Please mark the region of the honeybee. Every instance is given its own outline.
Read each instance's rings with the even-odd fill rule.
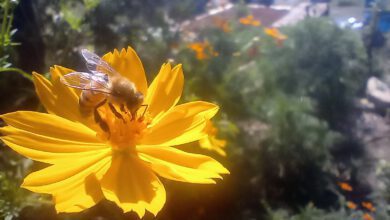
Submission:
[[[130,113],[133,120],[137,111],[142,105],[144,98],[143,94],[137,90],[135,84],[120,74],[106,62],[96,54],[85,49],[81,49],[81,54],[85,60],[87,68],[90,72],[72,72],[61,77],[60,81],[67,86],[82,90],[79,101],[80,112],[84,115],[91,114],[93,110],[95,120],[100,126],[104,130],[108,131],[108,126],[102,119],[97,109],[107,103],[114,115],[126,122],[123,116],[114,106],[119,106],[122,113]]]

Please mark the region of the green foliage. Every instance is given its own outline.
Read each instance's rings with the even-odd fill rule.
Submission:
[[[310,203],[297,214],[290,214],[287,210],[281,209],[275,210],[267,209],[267,215],[266,220],[342,220],[348,220],[367,219],[362,216],[366,215],[370,215],[373,219],[384,220],[390,217],[387,213],[383,211],[379,211],[376,213],[365,212],[360,210],[348,210],[341,208],[337,210],[328,210],[320,209],[316,207]]]
[[[83,0],[83,2],[87,10],[90,10],[95,8],[100,4],[101,0]]]
[[[346,120],[351,110],[352,102],[357,93],[363,89],[365,81],[368,77],[368,73],[365,65],[367,61],[363,45],[358,36],[353,32],[339,28],[327,20],[319,19],[307,19],[297,25],[286,29],[286,33],[289,38],[283,48],[269,48],[260,63],[258,68],[264,81],[261,83],[267,87],[273,86],[281,90],[285,93],[297,96],[308,96],[314,101],[316,113],[320,117],[328,122],[332,128],[339,128]],[[255,75],[251,78],[255,79],[260,77]]]
[[[271,153],[276,152],[280,157],[274,162],[287,164],[282,168],[292,168],[294,163],[307,164],[314,164],[319,163],[320,165],[329,160],[329,148],[332,146],[337,135],[330,131],[325,122],[320,120],[309,113],[310,107],[304,98],[296,98],[280,95],[278,96],[274,96],[270,103],[266,103],[264,107],[265,109],[266,119],[270,128],[268,132],[267,137],[263,144],[266,146]]]
[[[343,130],[340,125],[345,123],[353,105],[352,101],[363,88],[367,73],[365,66],[366,59],[363,45],[356,33],[341,29],[326,19],[307,19],[294,26],[281,30],[289,37],[282,45],[263,33],[262,28],[245,26],[233,21],[229,23],[234,31],[226,33],[217,27],[203,30],[195,41],[208,41],[218,53],[218,56],[202,60],[198,60],[193,52],[183,46],[176,57],[183,63],[189,85],[187,93],[193,92],[205,99],[213,98],[229,116],[237,121],[253,117],[260,121],[267,129],[256,135],[262,137],[259,144],[254,140],[247,140],[245,146],[235,151],[238,155],[230,155],[236,159],[245,161],[242,169],[247,169],[251,183],[241,186],[252,188],[252,196],[264,199],[273,206],[287,205],[295,210],[311,201],[324,207],[333,206],[337,200],[337,196],[329,189],[335,184],[331,170],[335,166],[330,149],[346,138],[333,129]],[[318,185],[324,186],[318,189]]]
[[[0,192],[0,217],[7,219],[9,219],[14,216],[17,216],[19,211],[24,207],[20,204],[22,204],[25,196],[21,191],[19,187],[19,185],[15,184],[14,180],[10,179],[4,172],[0,172],[0,185],[1,183]]]
[[[314,207],[313,204],[309,204],[297,214],[293,215],[289,214],[287,211],[282,209],[278,210],[268,210],[268,215],[266,219],[269,220],[341,220],[339,219],[348,220],[352,220],[356,219],[359,215],[349,215],[344,211],[346,210],[334,211],[330,211],[330,212]]]
[[[90,6],[85,6],[79,2],[73,1],[61,1],[60,7],[63,15],[64,20],[69,24],[72,29],[80,31],[83,19],[84,19],[86,11],[86,8],[92,7]]]
[[[12,63],[9,61],[11,52],[12,52],[12,47],[16,46],[19,44],[12,41],[12,37],[16,31],[15,29],[12,29],[13,15],[12,11],[17,4],[17,1],[5,0],[0,1],[0,11],[2,16],[1,20],[0,45],[0,72],[14,72],[19,74],[26,78],[31,80],[31,76],[26,73],[22,70],[18,68],[11,67]]]
[[[9,49],[12,46],[16,44],[12,42],[11,38],[13,34],[16,31],[11,29],[13,18],[12,10],[15,5],[12,1],[4,0],[0,2],[0,3],[2,15],[1,26],[0,38],[1,44],[0,51],[2,58],[3,63],[4,58],[5,54]],[[2,63],[2,67],[8,66],[10,64]]]
[[[330,130],[325,122],[312,115],[310,106],[304,98],[295,98],[280,94],[271,98],[263,105],[264,113],[264,119],[270,128],[265,132],[263,141],[260,144],[254,166],[258,177],[258,182],[261,192],[267,192],[261,196],[272,205],[277,206],[287,203],[293,208],[297,208],[311,201],[322,206],[328,206],[335,201],[336,198],[328,188],[333,185],[330,171],[332,158],[330,152],[330,148],[340,139],[340,135]],[[321,188],[315,187],[322,184]],[[249,153],[246,157],[250,157]]]
[[[25,159],[20,156],[15,154],[2,146],[1,148],[0,165],[0,218],[11,219],[19,215],[20,211],[24,208],[28,206],[38,206],[42,203],[48,202],[47,200],[41,199],[36,195],[32,194],[25,190],[20,188],[23,179],[26,174],[26,169],[31,166],[31,161]],[[37,201],[41,201],[38,204]]]

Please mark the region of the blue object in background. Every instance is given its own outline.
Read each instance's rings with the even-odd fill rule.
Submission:
[[[382,12],[379,12],[378,16],[378,20],[377,24],[375,28],[371,34],[370,37],[366,43],[369,47],[375,48],[379,48],[384,46],[386,42],[386,38],[384,37],[384,33],[386,33],[390,31],[390,12],[386,11]],[[371,20],[373,16],[373,11],[369,9],[364,12],[364,26],[370,25]]]
[[[365,0],[365,6],[366,8],[371,7],[372,3],[376,2],[374,1],[376,0]]]
[[[381,33],[385,33],[390,32],[390,11],[381,11],[380,13],[379,11],[379,16],[378,21],[377,28]],[[370,22],[372,18],[372,11],[370,11],[366,10],[364,14],[364,25],[368,25]]]
[[[380,12],[380,15],[378,24],[378,28],[382,33],[386,33],[390,31],[390,11],[382,11],[384,12]]]

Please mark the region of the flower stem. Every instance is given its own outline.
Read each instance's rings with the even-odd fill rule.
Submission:
[[[32,78],[33,77],[29,74],[18,68],[11,68],[13,67],[5,68],[1,68],[0,66],[0,72],[16,72],[23,76],[24,77],[30,80],[31,81],[33,81]]]

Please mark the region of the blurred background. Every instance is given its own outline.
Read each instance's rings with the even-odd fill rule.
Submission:
[[[20,110],[44,111],[37,98],[31,79],[31,72],[36,71],[46,76],[50,66],[59,65],[74,69],[86,68],[78,50],[87,48],[101,55],[114,49],[132,46],[141,58],[149,80],[153,79],[163,62],[183,63],[185,78],[185,89],[182,101],[204,100],[216,103],[222,108],[213,122],[219,139],[226,140],[226,145],[218,151],[201,148],[197,142],[183,147],[187,151],[210,155],[226,166],[232,173],[214,185],[198,185],[162,180],[167,191],[167,202],[156,218],[149,213],[143,219],[192,219],[295,220],[390,219],[390,61],[390,45],[388,41],[390,29],[390,0],[245,0],[116,0],[0,0],[0,114]],[[85,212],[73,214],[56,214],[50,197],[31,193],[19,187],[25,175],[44,166],[21,157],[2,144],[0,148],[0,219],[39,220],[73,220],[138,219],[134,213],[124,213],[110,201],[104,201]]]

